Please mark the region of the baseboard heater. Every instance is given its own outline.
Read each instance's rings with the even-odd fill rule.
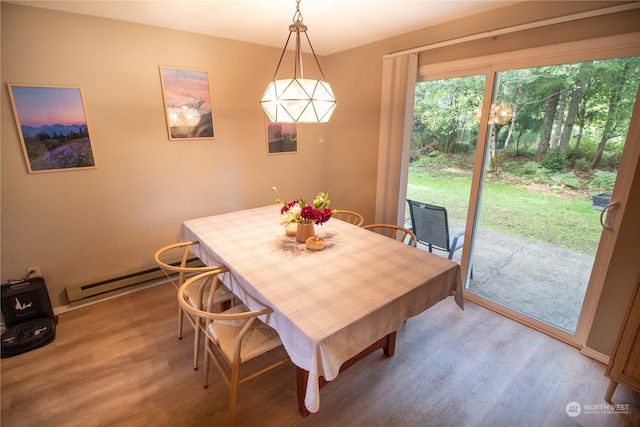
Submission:
[[[164,273],[160,268],[156,266],[111,278],[95,282],[77,285],[66,286],[66,292],[70,303],[100,296],[136,286],[159,278],[166,277]],[[203,266],[202,261],[196,257],[188,259],[187,266],[192,267]],[[170,264],[173,265],[179,265],[181,261],[177,261]]]

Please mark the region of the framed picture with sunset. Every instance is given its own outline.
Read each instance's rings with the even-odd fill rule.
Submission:
[[[297,153],[297,123],[280,123],[272,122],[265,113],[266,126],[267,154],[274,154]]]
[[[63,87],[8,84],[9,93],[27,167],[29,173],[96,168],[81,91],[79,87]]]
[[[173,68],[160,66],[160,73],[163,96],[169,139],[174,140],[197,139],[214,139],[214,132],[208,72],[203,70]]]

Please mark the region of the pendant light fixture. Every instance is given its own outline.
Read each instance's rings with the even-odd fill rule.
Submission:
[[[307,34],[307,26],[302,23],[303,19],[300,9],[300,0],[296,0],[296,11],[293,18],[293,22],[289,27],[290,32],[286,42],[272,81],[269,84],[260,102],[269,119],[274,122],[289,123],[321,123],[328,122],[336,106],[336,101],[330,86],[326,81],[320,65]],[[308,42],[323,80],[304,79],[300,38],[300,33],[304,33]],[[296,41],[293,78],[276,80],[277,73],[287,48],[290,38],[294,32]]]

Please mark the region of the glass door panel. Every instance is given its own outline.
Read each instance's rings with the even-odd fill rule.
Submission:
[[[417,83],[416,89],[413,137],[407,198],[448,207],[452,232],[466,228],[467,212],[476,212],[473,225],[467,227],[465,239],[470,239],[469,270],[465,284],[467,290],[513,316],[526,322],[528,318],[569,334],[575,333],[601,234],[600,215],[613,191],[640,76],[640,57],[629,57],[504,71],[483,76],[472,76]],[[484,94],[491,94],[489,113],[480,114]],[[486,126],[486,141],[477,142],[480,126]],[[472,176],[481,176],[475,192],[471,193]],[[479,157],[474,166],[474,156],[479,146]],[[485,80],[494,90],[484,90]],[[453,260],[461,261],[458,253]]]
[[[506,71],[498,73],[488,122],[486,166],[473,258],[474,278],[468,285],[469,290],[505,306],[571,333],[575,332],[601,233],[600,212],[607,204],[615,182],[638,85],[639,58],[622,58]]]
[[[420,82],[416,83],[410,169],[407,190],[407,199],[443,207],[447,210],[450,235],[453,236],[465,229],[479,126],[476,115],[482,101],[485,82],[485,75],[474,75],[441,80]],[[462,250],[454,253],[454,260],[460,262]],[[446,252],[433,247],[434,252],[448,257]],[[408,204],[405,218],[410,226]],[[418,243],[418,247],[429,250],[424,244]]]

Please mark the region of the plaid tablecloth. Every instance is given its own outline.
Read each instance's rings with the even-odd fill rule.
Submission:
[[[223,281],[250,308],[272,307],[273,313],[261,319],[277,330],[293,364],[310,372],[304,404],[311,413],[319,410],[319,389],[318,378],[322,376],[329,381],[335,379],[343,363],[388,334],[399,329],[407,318],[418,314],[453,293],[459,306],[463,307],[460,266],[454,262],[336,219],[315,227],[316,233],[325,239],[327,245],[322,251],[310,251],[293,237],[285,235],[284,226],[279,224],[280,204],[186,221],[181,225],[179,241],[198,240],[200,244],[195,254],[207,265],[225,264],[231,271]]]

